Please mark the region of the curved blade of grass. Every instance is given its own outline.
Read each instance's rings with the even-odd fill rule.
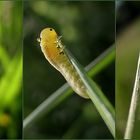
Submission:
[[[112,106],[108,100],[98,86],[94,81],[90,79],[80,64],[72,57],[71,56],[71,60],[76,69],[80,76],[80,77],[83,81],[87,89],[87,93],[94,104],[96,108],[105,122],[113,136],[115,137],[115,115],[114,110]]]
[[[140,92],[140,53],[139,55],[137,69],[135,80],[133,91],[131,101],[129,112],[128,117],[126,128],[125,132],[124,139],[132,139],[133,132],[135,120],[137,119],[135,118],[140,116],[136,116],[136,111],[138,106],[140,102],[140,94],[139,96]]]
[[[47,113],[59,104],[65,99],[71,95],[72,95],[73,91],[67,83],[66,83],[61,87],[49,97],[42,103],[32,112],[24,119],[23,124],[23,129],[29,128],[28,127],[28,126],[38,119],[46,113]],[[87,71],[88,71],[89,76],[93,76],[97,75],[100,71],[104,69],[114,60],[115,56],[115,47],[114,45],[112,46],[104,52],[92,62],[84,69]]]

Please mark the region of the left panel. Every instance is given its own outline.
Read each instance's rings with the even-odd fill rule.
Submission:
[[[0,138],[3,139],[18,139],[22,138],[22,2],[18,1],[0,1],[0,32]]]

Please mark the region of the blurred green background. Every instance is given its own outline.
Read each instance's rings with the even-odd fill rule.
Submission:
[[[24,79],[23,83],[24,99],[24,118],[28,116],[33,110],[54,92],[66,82],[62,75],[51,66],[46,60],[42,53],[36,38],[39,37],[41,30],[46,27],[52,27],[57,31],[59,35],[62,35],[63,42],[66,46],[84,67],[87,65],[108,48],[115,42],[115,2],[111,1],[99,2],[92,1],[92,2],[77,1],[73,2],[63,1],[58,2],[54,1],[33,1],[35,2],[26,1],[24,4],[24,39],[23,37],[24,45],[24,60],[23,75]],[[24,138],[112,138],[111,134],[90,100],[86,100],[82,98],[76,94],[72,94],[69,98],[65,99],[62,103],[45,115],[38,120],[29,127],[24,130]],[[102,90],[113,105],[115,104],[115,90],[114,83],[115,85],[114,72],[115,74],[114,62],[104,70],[94,77],[94,79],[99,85]]]
[[[0,138],[3,139],[14,139],[21,138],[22,136],[22,100],[21,102],[22,92],[22,61],[22,17],[22,2],[15,1],[0,1]]]
[[[130,1],[125,2],[119,1],[118,5],[119,5],[118,9],[116,13],[117,32],[116,41],[116,137],[119,138],[123,138],[124,136],[125,129],[128,116],[128,113],[131,99],[134,83],[136,73],[138,58],[140,50],[140,2],[134,2]],[[133,137],[131,138],[140,138],[140,132],[139,134],[140,126],[140,118],[139,120],[140,112],[140,108],[138,108],[136,118],[137,118],[135,123]]]

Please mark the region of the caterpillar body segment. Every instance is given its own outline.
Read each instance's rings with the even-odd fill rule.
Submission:
[[[72,88],[77,94],[84,98],[89,98],[88,94],[87,93],[86,88],[78,73],[75,68],[67,54],[67,51],[66,53],[65,48],[61,41],[61,36],[58,37],[58,36],[54,29],[50,28],[46,28],[42,30],[40,35],[40,39],[38,39],[40,43],[41,49],[46,58],[53,67],[54,67],[61,73]]]

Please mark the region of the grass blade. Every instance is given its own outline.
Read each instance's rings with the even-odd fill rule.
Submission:
[[[135,80],[133,91],[131,101],[129,112],[127,123],[125,132],[124,139],[131,139],[133,134],[134,125],[136,117],[136,111],[139,104],[140,98],[139,91],[140,93],[139,88],[140,90],[140,53],[139,55],[137,69]]]
[[[61,103],[63,100],[71,95],[73,91],[67,83],[66,83],[49,97],[42,103],[32,112],[24,119],[23,124],[23,129],[27,129],[29,125],[38,119],[42,116],[43,116],[43,114],[47,113],[57,105]],[[98,74],[99,72],[105,68],[114,60],[115,56],[115,47],[114,45],[112,46],[104,52],[92,62],[84,69],[87,71],[89,76],[94,76]]]
[[[71,60],[76,69],[84,83],[86,87],[88,92],[87,93],[97,109],[103,119],[108,127],[113,136],[115,137],[115,115],[114,110],[112,106],[108,100],[104,95],[103,93],[94,81],[93,81],[89,78],[84,70],[81,65],[77,62],[76,61],[72,56],[71,59]]]

